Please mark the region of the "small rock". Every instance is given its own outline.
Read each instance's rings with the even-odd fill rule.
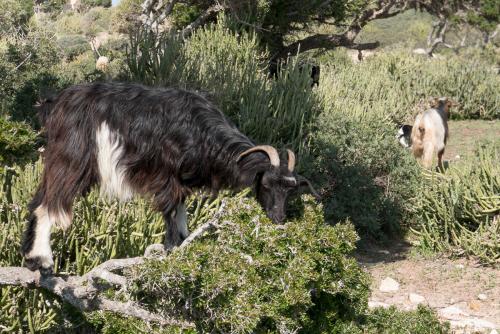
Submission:
[[[425,298],[422,296],[414,293],[410,293],[409,295],[409,299],[411,303],[418,304],[424,303],[425,302]]]
[[[455,268],[460,269],[464,269],[464,265],[462,264],[457,264],[455,267]]]
[[[479,294],[477,297],[478,299],[483,301],[487,299],[487,295],[485,294]]]
[[[468,306],[471,310],[475,311],[479,311],[481,307],[480,303],[474,300],[469,302],[468,301]]]
[[[498,334],[498,332],[494,329],[488,334]]]
[[[456,159],[460,159],[460,155],[456,155],[455,158]]]
[[[390,306],[391,305],[382,302],[376,301],[368,301],[368,308],[371,309],[379,307],[385,308],[389,308]]]
[[[393,279],[389,277],[386,277],[386,278],[382,280],[380,285],[379,290],[382,292],[395,292],[399,290],[399,283]]]

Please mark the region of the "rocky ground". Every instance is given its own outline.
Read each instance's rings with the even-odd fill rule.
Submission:
[[[372,294],[369,305],[373,307],[381,306],[386,307],[393,305],[400,309],[408,310],[416,308],[421,303],[429,306],[437,311],[440,318],[445,321],[449,321],[454,333],[460,334],[479,333],[496,334],[500,329],[500,271],[494,268],[481,266],[472,261],[462,259],[454,260],[443,258],[425,258],[413,251],[406,242],[399,242],[385,248],[376,246],[362,247],[356,255],[357,259],[372,276]]]

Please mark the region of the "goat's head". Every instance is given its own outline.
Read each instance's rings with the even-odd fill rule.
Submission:
[[[295,173],[294,170],[296,160],[294,154],[291,150],[287,150],[288,155],[287,164],[281,164],[278,152],[274,147],[265,145],[256,146],[242,153],[239,157],[239,159],[254,152],[263,152],[267,154],[270,160],[270,167],[258,176],[256,180],[256,195],[257,199],[266,212],[269,218],[275,223],[280,223],[284,220],[287,200],[290,194],[299,190],[302,188],[307,187],[314,196],[319,199],[320,197],[307,179]]]
[[[405,124],[400,126],[397,133],[396,138],[399,141],[400,145],[406,148],[410,148],[411,146],[411,138],[412,126],[410,125]]]
[[[445,97],[439,97],[441,98],[436,98],[431,102],[431,106],[434,108],[441,109],[445,113],[448,118],[450,117],[450,108],[459,106],[459,103],[449,98]]]

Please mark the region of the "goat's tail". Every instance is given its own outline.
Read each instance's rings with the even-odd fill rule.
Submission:
[[[55,100],[53,97],[49,97],[38,101],[35,105],[34,107],[36,108],[37,112],[37,116],[39,120],[41,126],[43,127],[45,126],[55,104]]]

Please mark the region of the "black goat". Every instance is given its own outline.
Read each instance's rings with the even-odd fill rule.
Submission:
[[[53,264],[50,242],[50,231],[53,223],[64,229],[71,225],[72,203],[76,197],[86,195],[93,185],[100,184],[101,193],[125,200],[136,194],[152,196],[155,206],[163,214],[167,232],[165,247],[170,248],[180,244],[188,235],[184,202],[193,189],[202,188],[215,192],[223,188],[238,189],[254,185],[258,200],[272,220],[278,223],[284,219],[287,195],[302,186],[308,186],[314,192],[308,181],[294,173],[295,156],[289,149],[287,162],[281,164],[278,152],[271,146],[257,146],[237,129],[217,108],[202,95],[191,91],[163,88],[150,88],[135,84],[110,84],[99,83],[69,87],[40,106],[40,119],[47,135],[47,146],[44,153],[45,165],[41,182],[29,208],[30,214],[22,248],[29,269],[50,272]]]
[[[269,78],[277,79],[280,72],[287,66],[286,62],[282,61],[281,62],[277,61],[269,61]],[[320,65],[310,65],[310,77],[312,81],[310,87],[319,86],[320,72]],[[299,64],[299,71],[302,72],[308,65],[306,64]]]

